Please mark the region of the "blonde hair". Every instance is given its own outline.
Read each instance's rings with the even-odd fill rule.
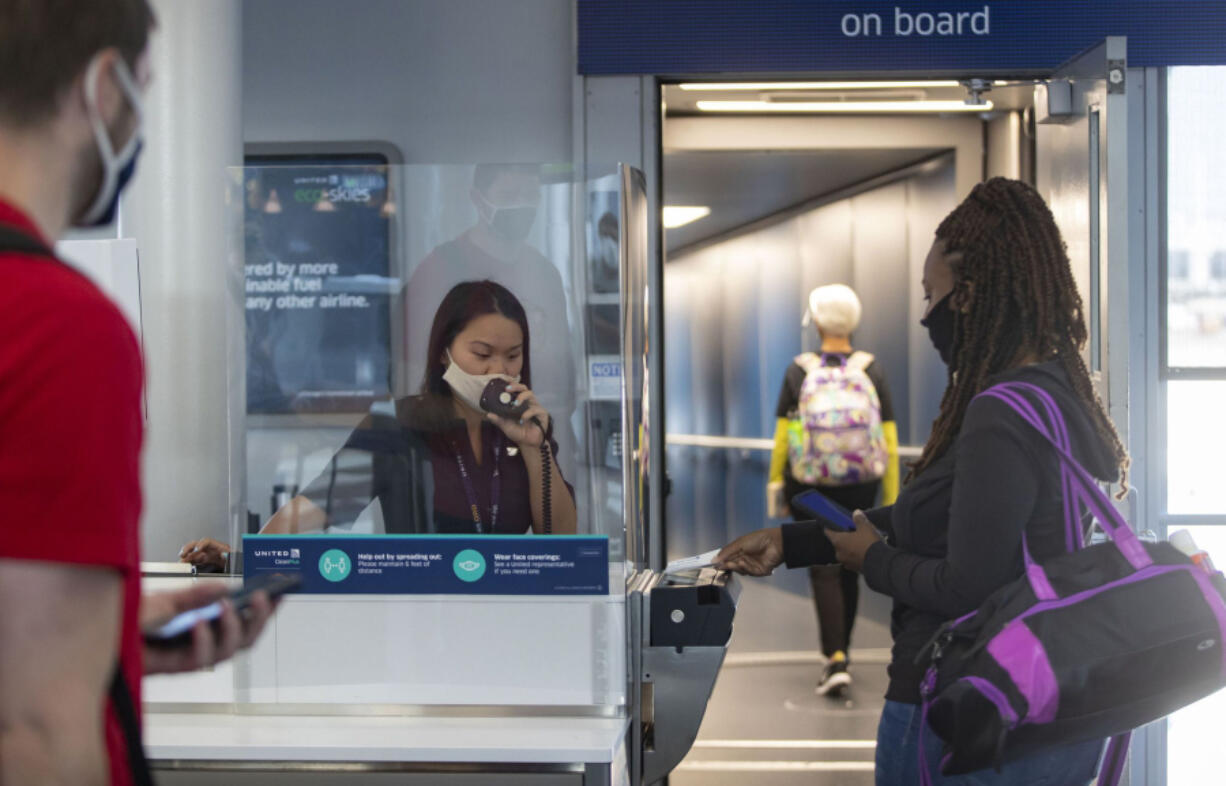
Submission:
[[[809,295],[809,302],[808,318],[814,322],[825,335],[843,337],[849,336],[859,325],[862,308],[859,298],[851,288],[842,284],[834,284],[815,288]]]

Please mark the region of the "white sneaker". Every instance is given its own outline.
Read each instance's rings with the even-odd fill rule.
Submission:
[[[840,697],[851,684],[852,679],[847,669],[847,660],[838,660],[828,662],[815,689],[815,693],[820,696]]]

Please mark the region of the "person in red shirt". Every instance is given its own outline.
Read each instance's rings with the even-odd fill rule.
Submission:
[[[216,631],[198,623],[188,647],[160,651],[143,646],[140,625],[218,600],[225,587],[208,587],[141,597],[139,547],[142,359],[138,342],[121,313],[92,283],[55,259],[50,247],[67,227],[108,224],[139,150],[141,94],[149,79],[146,46],[154,18],[146,0],[0,0],[0,161],[0,476],[0,784],[125,784],[148,782],[138,739],[141,674],[190,670],[219,661],[255,640],[272,610],[263,592],[242,620],[227,601]]]

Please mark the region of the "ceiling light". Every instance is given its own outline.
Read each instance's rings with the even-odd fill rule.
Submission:
[[[866,81],[844,82],[726,82],[704,83],[683,83],[678,86],[685,91],[696,91],[719,92],[725,91],[820,90],[895,89],[920,88],[957,88],[962,84],[954,80],[914,80],[910,81]],[[1001,86],[1008,84],[1005,80],[995,80],[994,85]]]
[[[759,91],[782,90],[835,90],[901,88],[926,88],[959,87],[959,81],[890,81],[868,82],[774,82],[744,83],[684,83],[679,85],[680,89],[687,91]]]
[[[703,206],[663,206],[663,224],[666,229],[672,229],[686,225],[709,215],[711,211],[709,207]]]
[[[783,113],[868,113],[983,112],[992,111],[994,104],[989,100],[981,104],[969,105],[959,100],[926,100],[920,101],[793,101],[783,102],[757,101],[699,101],[695,104],[700,111],[709,112]]]

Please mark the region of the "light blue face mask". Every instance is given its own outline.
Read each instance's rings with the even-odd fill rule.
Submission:
[[[84,82],[86,108],[103,169],[101,181],[90,205],[73,223],[80,227],[95,227],[108,225],[114,221],[121,193],[133,176],[137,158],[142,148],[141,127],[143,119],[143,107],[140,93],[127,65],[121,59],[115,62],[114,72],[121,87],[137,118],[136,127],[128,141],[118,153],[114,151],[97,102],[98,81],[101,77],[101,61],[96,58],[88,68]]]

